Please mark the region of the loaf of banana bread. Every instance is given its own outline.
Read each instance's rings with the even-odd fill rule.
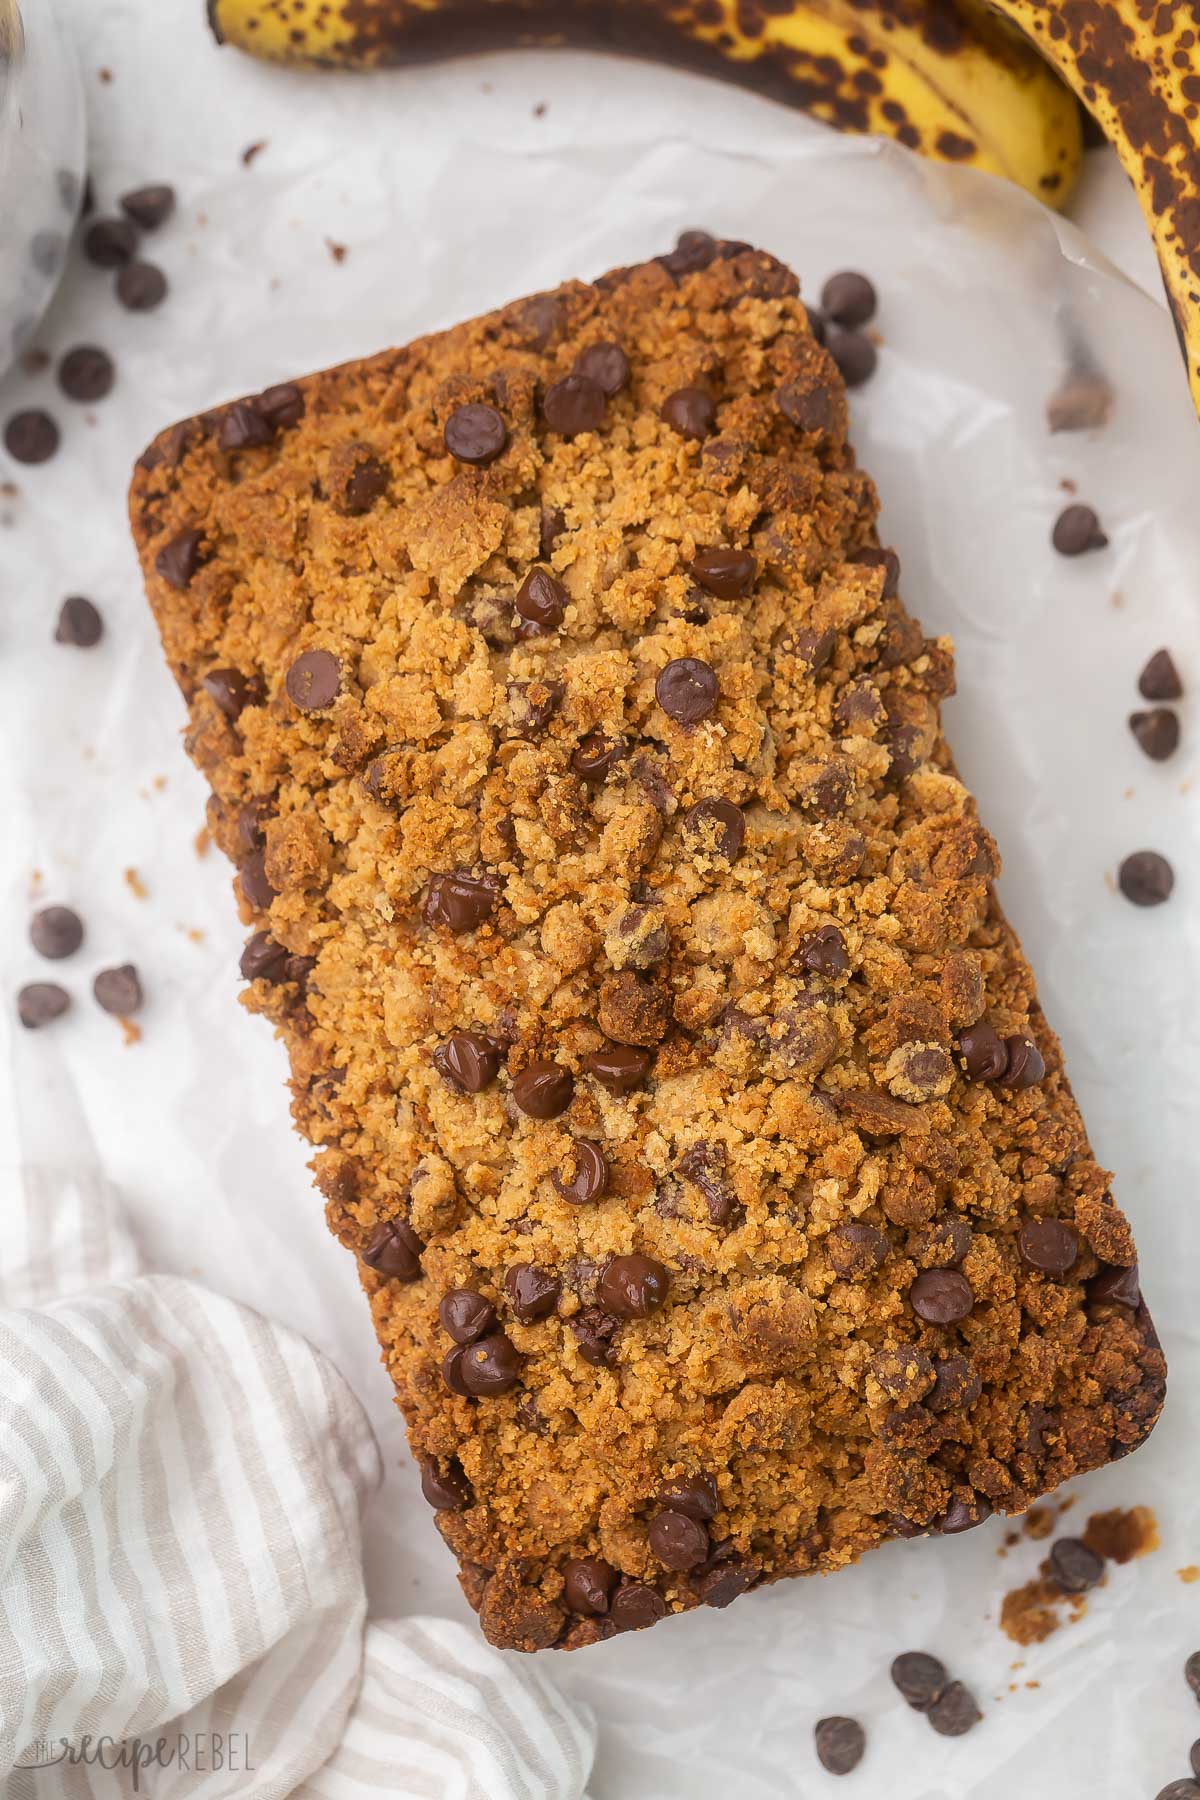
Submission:
[[[999,858],[940,736],[939,703],[953,689],[952,651],[904,609],[897,556],[877,544],[875,492],[847,446],[844,386],[783,265],[750,247],[689,233],[673,254],[519,302],[433,337],[224,406],[161,434],[136,467],[132,524],[166,654],[189,707],[188,751],[212,785],[211,834],[236,864],[247,1006],[270,1017],[290,1051],[294,1105],[335,1235],[356,1257],[429,1501],[491,1641],[519,1649],[587,1644],[788,1575],[835,1570],[891,1537],[961,1531],[1136,1447],[1160,1408],[1165,1366],[1139,1291],[1132,1234],[1092,1153],[1024,957],[992,891]]]

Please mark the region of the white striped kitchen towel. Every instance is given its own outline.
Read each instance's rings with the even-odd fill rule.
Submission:
[[[536,1669],[455,1622],[429,1618],[366,1622],[359,1515],[380,1474],[376,1445],[361,1407],[335,1369],[302,1338],[186,1279],[144,1273],[111,1194],[91,1179],[12,1170],[0,1191],[0,1763],[4,1800],[108,1800],[138,1793],[162,1800],[357,1800],[379,1795],[429,1800],[581,1800],[593,1757],[594,1724]]]

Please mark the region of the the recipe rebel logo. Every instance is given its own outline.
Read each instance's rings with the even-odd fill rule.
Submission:
[[[19,1755],[14,1766],[22,1771],[71,1766],[97,1767],[109,1772],[120,1770],[129,1772],[133,1793],[141,1792],[141,1776],[149,1769],[174,1769],[198,1773],[248,1774],[256,1772],[247,1733],[197,1732],[146,1739],[138,1737],[120,1740],[107,1736],[85,1735],[79,1739],[33,1740]]]

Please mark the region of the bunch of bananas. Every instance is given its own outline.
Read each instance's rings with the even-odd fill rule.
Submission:
[[[889,135],[924,154],[1007,176],[1050,205],[1062,205],[1072,189],[1082,154],[1080,100],[1115,146],[1140,196],[1151,228],[1198,410],[1200,406],[1200,37],[1196,7],[1181,0],[902,0],[207,0],[216,37],[268,58],[342,68],[433,60],[470,50],[560,44],[644,55],[724,75],[846,130]]]

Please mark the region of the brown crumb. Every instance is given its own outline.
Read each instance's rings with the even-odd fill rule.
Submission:
[[[1115,609],[1121,609],[1124,605],[1124,596],[1121,590],[1114,590],[1110,597],[1110,605]]]
[[[30,346],[23,352],[20,360],[23,371],[31,376],[43,373],[51,364],[51,355],[43,346]],[[6,483],[6,490],[10,484]],[[14,485],[12,491],[16,491]]]
[[[1062,491],[1072,495],[1076,494],[1078,491],[1077,483],[1071,478],[1063,477],[1058,484]]]
[[[152,786],[155,792],[163,792],[167,788],[168,782],[167,776],[161,774],[153,778]]]
[[[39,868],[35,868],[31,871],[28,891],[30,899],[38,897],[44,882],[44,872]]]
[[[1077,1495],[1070,1495],[1060,1501],[1058,1508],[1060,1518],[1073,1508],[1076,1502]]]
[[[142,1037],[142,1030],[139,1024],[132,1020],[121,1016],[118,1021],[123,1033],[123,1040],[125,1047],[129,1047],[141,1041]]]
[[[103,84],[108,85],[112,83],[113,79],[113,72],[110,67],[105,66],[98,69],[97,73],[99,81]]]
[[[189,941],[197,945],[203,943],[205,938],[205,932],[200,928],[187,928],[186,935]]]
[[[1112,386],[1097,369],[1077,369],[1069,372],[1060,387],[1047,403],[1047,419],[1051,432],[1092,430],[1102,428],[1110,418],[1114,401]],[[1073,483],[1068,491],[1075,492]]]
[[[543,102],[536,103],[532,110],[532,116],[536,118],[541,118],[545,116],[547,112],[547,103]]]
[[[140,900],[148,899],[148,890],[135,867],[125,869],[123,879],[133,895]]]
[[[1040,1680],[1033,1679],[1035,1680],[1027,1680],[1024,1685],[1028,1689],[1039,1689],[1042,1685]]]
[[[331,256],[336,264],[343,264],[348,252],[348,247],[326,236],[325,242]]]
[[[205,826],[197,832],[193,841],[195,854],[199,860],[206,857],[210,849],[212,840],[208,830]]]
[[[248,144],[241,153],[240,160],[245,167],[250,167],[257,157],[267,148],[268,140],[259,140]]]
[[[1065,1623],[1076,1621],[1085,1614],[1087,1606],[1085,1595],[1065,1595],[1052,1576],[1040,1571],[1034,1578],[1005,1595],[1001,1606],[1000,1627],[1012,1641],[1023,1646],[1043,1642]],[[1064,1606],[1068,1609],[1066,1619],[1059,1612]]]
[[[1038,1542],[1052,1534],[1055,1523],[1055,1513],[1053,1507],[1043,1506],[1036,1506],[1029,1509],[1024,1521],[1024,1531],[1026,1536]]]
[[[1160,1548],[1161,1543],[1156,1516],[1152,1509],[1141,1505],[1128,1509],[1118,1508],[1091,1516],[1083,1533],[1083,1542],[1099,1556],[1123,1565]]]
[[[7,498],[15,498],[19,496],[20,490],[17,484],[10,480],[5,480],[0,485],[0,496]]]
[[[1176,1573],[1179,1580],[1185,1584],[1190,1585],[1200,1580],[1200,1566],[1191,1564],[1177,1570]]]
[[[1007,1548],[1011,1548],[1017,1545],[1020,1541],[1020,1534],[1015,1531],[1010,1531],[1005,1535],[1004,1544]]]

